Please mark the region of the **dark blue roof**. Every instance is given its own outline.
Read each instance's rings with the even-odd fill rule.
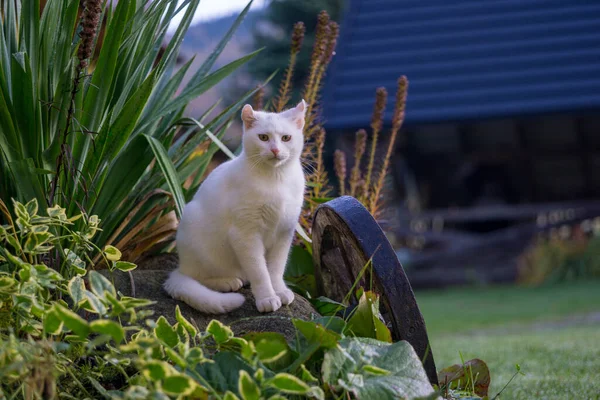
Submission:
[[[390,121],[397,78],[405,74],[410,81],[407,108],[407,122],[417,123],[447,121],[595,108],[600,108],[600,0],[349,0],[349,8],[342,24],[339,46],[326,82],[324,100],[324,115],[329,129],[368,127],[376,87],[385,86],[390,94],[386,119]]]

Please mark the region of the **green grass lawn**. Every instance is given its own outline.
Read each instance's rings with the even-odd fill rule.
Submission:
[[[569,317],[600,311],[600,281],[552,286],[538,288],[504,287],[417,292],[417,300],[425,318],[436,362],[438,369],[460,362],[460,351],[465,359],[481,358],[489,365],[492,381],[489,394],[492,398],[508,381],[515,371],[515,364],[519,363],[526,376],[518,376],[503,393],[501,399],[600,399],[600,323],[594,324],[560,323]],[[544,324],[548,320],[556,323]]]

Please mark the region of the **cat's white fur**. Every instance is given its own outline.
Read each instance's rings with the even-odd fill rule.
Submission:
[[[249,104],[242,109],[243,130],[243,152],[237,158],[222,164],[209,174],[192,200],[185,207],[176,237],[179,256],[179,268],[171,273],[163,288],[174,298],[181,300],[198,310],[215,314],[228,312],[242,305],[245,299],[241,294],[233,293],[249,281],[259,312],[272,312],[294,301],[294,294],[284,283],[283,276],[294,232],[301,210],[305,185],[305,179],[300,159],[304,143],[303,130],[307,104],[303,101],[295,107],[281,113],[255,112]]]

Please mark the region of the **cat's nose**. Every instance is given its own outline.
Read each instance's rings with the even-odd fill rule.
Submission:
[[[271,149],[271,151],[276,158],[278,154],[279,154],[280,150],[276,148],[272,148],[274,149]]]

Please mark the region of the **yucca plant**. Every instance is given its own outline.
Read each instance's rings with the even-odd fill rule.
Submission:
[[[218,148],[214,142],[198,153],[197,147],[209,138],[219,137],[239,108],[254,92],[250,92],[204,126],[201,119],[183,118],[183,113],[189,101],[205,92],[255,56],[257,51],[213,71],[214,63],[250,8],[249,3],[212,53],[182,89],[181,83],[193,60],[178,68],[176,62],[182,41],[201,0],[121,0],[117,2],[102,0],[48,0],[40,12],[40,0],[0,0],[0,198],[9,205],[12,197],[24,203],[35,197],[39,204],[61,204],[70,215],[79,210],[87,215],[97,215],[102,221],[103,231],[93,239],[100,248],[109,243],[119,244],[132,259],[172,236],[177,223],[174,213],[180,213],[185,202],[198,188],[203,171]],[[167,37],[167,30],[174,16],[181,11],[185,13],[173,36]],[[99,30],[103,20],[105,25],[101,46],[97,46]]]

